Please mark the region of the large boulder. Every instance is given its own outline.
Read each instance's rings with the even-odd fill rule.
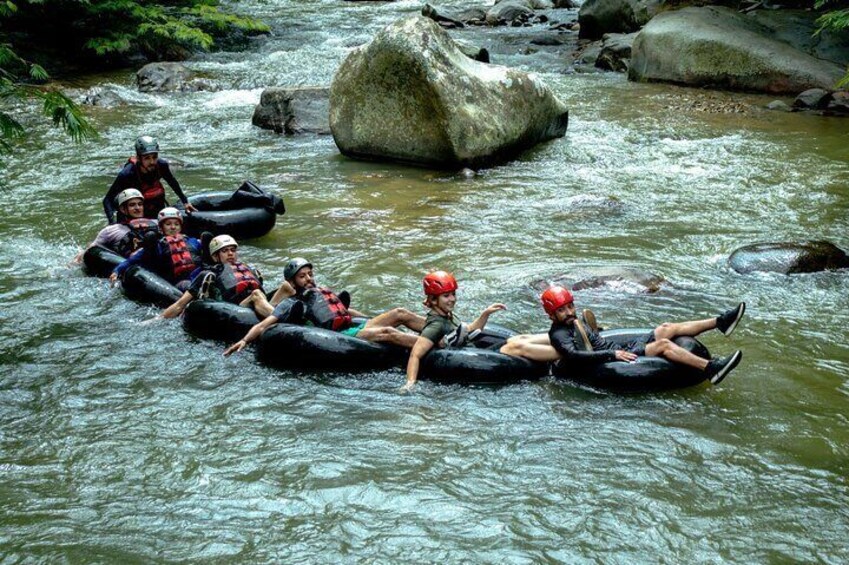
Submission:
[[[330,126],[337,145],[342,153],[350,157],[394,161],[443,168],[479,167],[495,164],[543,141],[564,135],[568,124],[568,110],[536,76],[513,69],[476,62],[465,56],[450,37],[433,21],[418,15],[398,21],[379,32],[371,42],[353,51],[342,64],[334,78],[330,93]]]
[[[745,274],[755,272],[775,272],[785,274],[804,273],[843,268],[849,267],[849,258],[846,253],[828,241],[806,241],[802,242],[761,243],[744,246],[734,251],[729,258],[729,264],[731,268],[740,273]]]
[[[776,38],[775,34],[755,20],[724,7],[692,7],[656,15],[640,32],[633,43],[629,77],[633,81],[659,81],[727,89],[792,94],[811,88],[830,88],[843,74],[844,70],[840,65],[816,58]]]
[[[583,39],[600,39],[605,33],[628,33],[637,31],[658,13],[663,0],[586,0],[581,6],[578,13],[578,20],[580,25],[579,37]]]
[[[294,134],[307,133],[330,134],[329,119],[329,87],[297,87],[293,88],[271,87],[263,91],[260,102],[255,108],[252,120],[253,125],[266,129],[271,129],[278,133]]]

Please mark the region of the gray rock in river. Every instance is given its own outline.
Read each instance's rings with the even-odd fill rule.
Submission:
[[[664,277],[629,267],[601,267],[593,270],[592,274],[580,273],[566,273],[554,275],[548,280],[538,280],[531,283],[532,288],[540,292],[552,285],[560,285],[575,291],[600,288],[604,287],[608,289],[634,294],[639,293],[654,293],[659,291],[667,282]]]
[[[497,3],[491,8],[487,12],[485,20],[487,25],[493,26],[512,25],[515,23],[525,23],[531,20],[534,15],[534,11],[528,2],[521,0],[506,0]]]
[[[422,16],[426,17],[433,20],[445,28],[463,28],[464,24],[458,17],[450,14],[442,9],[438,9],[427,3],[423,7],[421,11]]]
[[[174,62],[154,62],[143,66],[136,74],[138,90],[142,92],[178,92],[219,91],[221,87],[212,81],[198,76],[182,64]]]
[[[579,37],[583,39],[600,39],[605,33],[628,33],[636,31],[657,14],[662,3],[662,0],[586,0],[579,9],[578,18],[580,26]]]
[[[400,20],[379,32],[370,43],[353,51],[341,65],[331,85],[330,98],[330,126],[337,145],[343,154],[356,158],[399,161],[418,165],[445,168],[479,167],[495,164],[543,141],[564,135],[568,124],[568,110],[536,76],[509,68],[475,62],[464,55],[450,37],[434,21],[418,16]]]
[[[266,129],[271,129],[278,133],[294,134],[305,133],[330,134],[329,115],[329,87],[270,87],[263,91],[260,102],[255,108],[252,120],[253,125]]]
[[[108,87],[101,87],[97,86],[89,89],[84,93],[82,103],[86,105],[96,106],[105,108],[109,108],[126,104],[126,101],[122,98],[120,94],[113,89]]]
[[[733,252],[729,258],[729,266],[738,273],[745,274],[755,272],[773,272],[785,274],[805,273],[849,267],[849,258],[846,253],[828,241],[807,241],[805,242],[786,242],[753,244],[742,247]]]
[[[661,13],[648,22],[638,35],[633,45],[629,79],[636,81],[658,81],[728,89],[794,94],[809,88],[829,88],[843,75],[844,69],[835,63],[818,59],[777,38],[773,32],[753,19],[724,7],[689,7],[677,11]]]
[[[799,94],[793,102],[793,107],[800,109],[808,109],[821,110],[826,108],[831,100],[832,94],[829,90],[818,88],[813,89],[809,89]]]
[[[628,34],[605,34],[602,41],[602,45],[598,56],[595,62],[595,66],[602,69],[618,72],[627,72],[629,66],[632,50],[632,46],[637,34],[636,32]]]
[[[827,113],[845,116],[849,114],[849,91],[840,91],[832,94],[832,97],[826,108]]]

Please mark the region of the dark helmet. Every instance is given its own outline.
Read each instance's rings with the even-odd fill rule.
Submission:
[[[284,278],[288,281],[292,281],[297,273],[303,268],[308,266],[308,267],[312,268],[312,263],[301,257],[296,257],[289,261],[289,262],[284,269]]]
[[[145,135],[138,138],[135,143],[135,150],[138,157],[149,154],[159,153],[160,148],[158,142],[154,137]]]

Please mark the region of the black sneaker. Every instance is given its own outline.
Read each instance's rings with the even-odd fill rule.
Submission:
[[[209,299],[209,292],[214,280],[215,275],[209,272],[202,275],[203,277],[201,284],[199,295],[199,299],[204,300]]]
[[[711,384],[716,385],[720,383],[728,374],[732,370],[738,365],[742,358],[742,352],[738,349],[735,353],[728,357],[722,358],[715,358],[709,361],[706,371],[710,377]]]
[[[592,310],[588,309],[584,309],[582,312],[582,317],[585,325],[594,333],[599,333],[599,328],[596,318]]]
[[[729,310],[717,317],[717,329],[726,336],[728,336],[732,333],[743,316],[745,312],[746,308],[745,302],[741,302],[737,307]]]
[[[455,330],[447,334],[444,338],[444,344],[445,348],[454,349],[463,347],[466,343],[468,341],[469,335],[467,328],[465,324],[459,324]]]

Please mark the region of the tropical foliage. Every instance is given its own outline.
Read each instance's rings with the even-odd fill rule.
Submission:
[[[831,30],[836,32],[849,34],[849,0],[816,0],[815,6],[818,10],[822,8],[826,10],[818,20],[820,31],[825,30]],[[847,73],[837,85],[839,87],[849,86],[849,69]]]

